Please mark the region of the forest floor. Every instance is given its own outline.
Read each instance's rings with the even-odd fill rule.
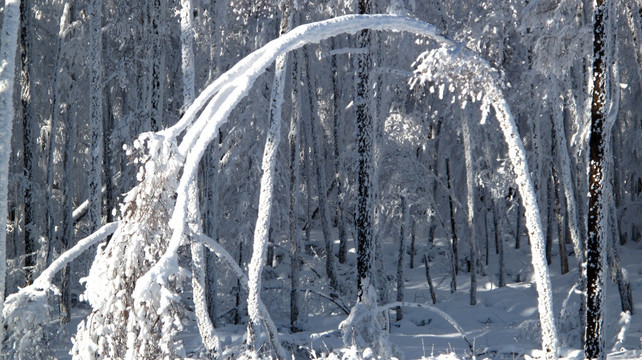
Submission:
[[[537,297],[530,262],[530,248],[523,237],[520,249],[515,249],[514,238],[505,241],[506,276],[507,287],[498,288],[498,257],[495,253],[494,243],[490,245],[488,266],[485,265],[485,247],[481,244],[483,271],[477,278],[477,305],[470,306],[470,276],[463,261],[468,251],[460,251],[461,270],[457,278],[457,291],[450,293],[450,278],[446,239],[438,238],[433,245],[421,241],[417,237],[415,268],[408,269],[409,255],[405,254],[405,302],[432,304],[426,279],[423,254],[427,255],[437,300],[435,306],[455,319],[464,330],[468,338],[474,345],[477,359],[527,359],[540,356],[540,333],[537,308]],[[313,357],[333,359],[344,348],[338,326],[347,316],[337,305],[314,293],[329,293],[326,282],[310,270],[310,264],[319,274],[324,274],[324,264],[310,256],[301,270],[309,290],[303,298],[305,309],[310,315],[303,322],[304,331],[292,334],[288,330],[289,317],[288,260],[284,249],[276,249],[275,254],[278,263],[273,270],[266,266],[263,298],[290,349],[298,347],[301,358]],[[457,359],[472,358],[468,346],[453,326],[436,314],[419,308],[403,308],[403,320],[394,322],[395,312],[390,310],[391,327],[389,339],[398,357],[408,359]],[[626,322],[621,317],[620,297],[616,286],[608,277],[607,286],[605,341],[609,359],[642,359],[642,272],[642,243],[629,243],[620,248],[621,263],[631,282],[636,313]],[[550,271],[554,300],[554,306],[561,345],[560,356],[569,359],[581,359],[580,298],[578,291],[570,292],[578,278],[577,264],[573,256],[569,256],[570,273],[560,275],[559,253],[555,243]],[[56,358],[65,359],[71,346],[69,339],[79,322],[89,311],[82,306],[74,310],[73,320],[58,338],[64,338],[55,352]],[[222,344],[228,346],[242,342],[246,329],[245,325],[226,325],[216,329]],[[385,239],[383,248],[386,274],[396,274],[398,243],[392,239]],[[190,324],[184,331],[185,348],[191,357],[197,358],[202,349],[198,332],[194,324]],[[356,258],[353,247],[346,263],[338,266],[339,273],[348,278],[355,278]],[[314,248],[322,248],[321,234],[313,231]],[[624,334],[624,341],[614,349],[619,334]],[[395,289],[395,277],[389,276],[389,288]],[[221,298],[221,308],[225,310],[226,300]],[[390,291],[389,298],[394,300],[395,294]],[[346,299],[355,295],[347,291]],[[344,300],[349,307],[352,302]]]

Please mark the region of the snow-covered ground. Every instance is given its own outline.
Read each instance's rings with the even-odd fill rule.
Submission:
[[[502,289],[497,287],[497,257],[491,242],[489,264],[484,270],[485,275],[478,275],[478,301],[476,306],[469,305],[469,274],[463,268],[457,278],[457,291],[450,294],[450,278],[445,238],[438,238],[432,246],[418,234],[416,247],[415,268],[405,270],[406,286],[405,301],[431,304],[422,258],[424,253],[429,257],[431,275],[436,289],[437,307],[451,316],[459,323],[475,346],[477,359],[526,359],[539,356],[540,338],[535,289],[532,279],[532,268],[529,262],[529,248],[524,237],[521,249],[515,249],[513,240],[508,237],[505,243],[506,277],[508,285]],[[344,348],[338,326],[347,316],[338,306],[319,296],[309,293],[305,298],[305,306],[309,313],[305,331],[293,334],[288,331],[289,313],[288,278],[271,277],[269,273],[288,274],[289,260],[284,250],[276,249],[276,255],[281,260],[275,272],[266,267],[263,298],[281,332],[281,338],[290,350],[299,347],[305,348],[295,352],[298,358],[335,358],[342,348],[345,355],[352,351]],[[390,341],[399,356],[406,359],[437,358],[441,359],[470,358],[470,351],[466,343],[452,325],[436,314],[419,308],[404,308],[404,320],[396,322],[392,311]],[[554,306],[561,343],[561,356],[570,359],[582,358],[579,323],[580,319],[579,307],[580,295],[576,292],[570,292],[577,280],[577,266],[573,257],[569,258],[571,272],[560,276],[558,251],[554,249],[550,269],[554,294]],[[620,347],[613,348],[622,329],[620,318],[620,300],[616,285],[609,280],[607,284],[607,305],[606,348],[609,352],[609,359],[642,359],[642,319],[638,313],[632,316]],[[639,311],[642,307],[642,244],[630,243],[620,248],[622,264],[631,281],[635,309]],[[60,359],[71,358],[66,353],[71,346],[68,336],[75,332],[75,326],[89,311],[82,304],[74,310],[73,320],[66,329],[67,333],[58,335],[61,340],[53,356]],[[226,325],[216,329],[222,344],[229,347],[242,341],[246,330],[245,325]],[[314,291],[324,292],[327,286],[310,271],[309,264],[323,275],[323,263],[310,257],[302,272],[307,279],[307,286]],[[184,330],[184,342],[190,356],[196,358],[203,350],[195,321]],[[384,243],[386,273],[395,273],[398,245],[389,237]],[[353,248],[347,262],[339,267],[339,272],[354,278],[355,256]],[[314,248],[322,249],[323,245],[320,232],[313,232]],[[391,277],[389,286],[394,290],[394,283]],[[407,253],[404,261],[408,267],[409,258]],[[559,315],[565,301],[564,315]],[[479,241],[483,255],[483,238]]]

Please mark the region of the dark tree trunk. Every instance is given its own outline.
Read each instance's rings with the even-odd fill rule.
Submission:
[[[396,300],[399,302],[403,302],[404,298],[404,270],[403,259],[405,251],[405,242],[407,234],[408,214],[408,210],[405,196],[401,195],[401,213],[402,211],[399,242],[399,248],[397,266],[397,295]],[[398,307],[396,310],[396,320],[399,321],[403,319],[402,307]]]
[[[413,219],[411,227],[411,235],[410,248],[409,255],[410,257],[409,268],[412,269],[415,267],[415,260],[414,262],[416,251],[415,247],[416,233],[416,221]]]
[[[325,246],[326,266],[326,273],[330,282],[330,286],[335,290],[339,290],[339,284],[336,273],[334,257],[332,234],[327,203],[326,182],[326,177],[323,150],[319,139],[323,130],[318,130],[317,123],[319,120],[317,116],[317,108],[316,85],[310,73],[310,58],[308,54],[308,47],[303,47],[303,61],[307,82],[310,117],[308,125],[311,136],[311,143],[312,151],[316,165],[316,173],[319,209]]]
[[[332,56],[331,62],[332,74],[333,98],[333,135],[334,141],[333,148],[335,163],[335,179],[337,186],[337,225],[339,240],[339,246],[338,259],[341,264],[345,263],[347,254],[347,240],[343,207],[343,200],[344,192],[341,174],[341,165],[339,148],[340,136],[340,123],[342,119],[342,115],[340,101],[340,95],[337,61],[336,56]],[[335,40],[333,37],[332,42],[332,47],[335,48]]]
[[[35,227],[33,180],[35,167],[34,162],[35,158],[34,149],[35,145],[34,140],[34,120],[32,112],[31,73],[31,20],[30,22],[31,6],[30,1],[21,1],[20,6],[20,44],[21,66],[20,76],[23,135],[24,155],[23,153],[25,185],[24,186],[24,225],[25,247],[25,275],[27,284],[31,284],[33,279],[36,262],[37,241],[34,233]]]
[[[554,215],[552,209],[552,204],[553,198],[552,194],[553,190],[553,186],[552,182],[549,177],[547,180],[547,194],[548,192],[547,201],[547,229],[545,249],[546,260],[548,265],[551,265],[552,261],[552,251],[553,243]]]
[[[363,30],[357,34],[357,47],[365,49],[365,53],[357,54],[357,78],[355,104],[357,121],[357,141],[358,163],[357,196],[357,211],[356,224],[358,246],[357,253],[357,284],[359,300],[363,300],[366,288],[372,280],[373,246],[372,242],[374,221],[372,188],[373,182],[372,176],[373,172],[373,123],[368,104],[369,80],[369,73],[372,66],[369,50],[370,42],[370,35],[369,30]],[[358,7],[358,14],[369,14],[371,10],[370,0],[359,0]]]
[[[458,249],[457,245],[458,241],[457,237],[454,210],[452,189],[450,172],[449,159],[446,159],[446,166],[447,184],[449,200],[450,217],[451,233],[451,247],[453,262],[453,270],[455,275],[457,275],[459,270],[458,265]]]
[[[437,301],[433,284],[430,274],[428,261],[426,256],[424,253],[423,258],[423,260],[425,265],[425,269],[426,277],[429,287],[429,289],[431,297],[433,304],[437,304]]]
[[[596,0],[594,9],[593,76],[593,86],[591,110],[591,122],[589,140],[589,199],[586,258],[587,290],[587,300],[584,354],[586,359],[602,359],[606,357],[604,351],[604,280],[606,244],[606,235],[604,227],[605,211],[604,183],[606,128],[606,109],[607,101],[606,78],[609,71],[606,55],[607,44],[608,10],[607,0]]]

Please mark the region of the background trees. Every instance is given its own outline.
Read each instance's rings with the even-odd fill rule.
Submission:
[[[471,299],[484,282],[498,286],[531,280],[532,267],[506,265],[502,259],[518,258],[530,264],[523,224],[532,232],[533,218],[519,204],[525,196],[509,162],[510,151],[489,123],[503,115],[492,109],[481,90],[461,97],[468,90],[433,81],[411,88],[412,63],[420,53],[438,46],[411,35],[364,32],[354,35],[343,34],[302,50],[268,69],[221,126],[203,164],[197,222],[244,270],[251,260],[252,236],[258,215],[263,144],[277,112],[283,119],[278,136],[292,135],[273,149],[274,163],[272,214],[262,226],[269,256],[259,290],[273,319],[291,319],[288,325],[305,331],[305,314],[349,310],[364,289],[357,284],[365,278],[373,286],[380,306],[392,299],[391,276],[397,272],[386,259],[389,243],[395,241],[395,260],[407,252],[426,259],[433,275],[446,271],[453,280],[471,279]],[[14,135],[1,153],[7,157],[7,200],[0,199],[7,223],[6,246],[0,245],[8,260],[6,294],[11,294],[30,282],[66,249],[104,223],[128,217],[118,205],[135,185],[142,165],[135,142],[140,132],[165,129],[184,116],[192,86],[197,94],[243,57],[286,32],[276,3],[268,1],[147,1],[128,3],[106,1],[23,1],[20,9],[19,66],[11,72],[11,38],[3,31],[3,75],[20,74],[18,83],[6,86],[21,97],[11,101],[9,89],[3,93]],[[611,34],[619,39],[609,51],[611,84],[602,91],[612,99],[604,112],[614,124],[611,132],[590,128],[591,106],[592,72],[592,8],[581,1],[494,1],[395,1],[319,1],[293,6],[293,22],[305,23],[351,13],[388,12],[410,16],[433,24],[464,47],[479,53],[495,68],[523,142],[543,226],[550,269],[557,268],[569,251],[571,275],[580,279],[586,238],[607,233],[601,249],[625,246],[637,246],[641,238],[640,199],[642,195],[640,97],[640,4],[630,0],[612,6]],[[208,293],[212,323],[222,325],[247,321],[242,284],[222,260],[206,250],[210,277]],[[592,147],[588,134],[603,132],[603,168],[612,185],[606,200],[610,219],[602,231],[591,231],[588,166]],[[66,317],[84,289],[77,280],[87,274],[93,255],[74,261],[72,270],[54,281],[61,287]],[[114,259],[130,250],[124,236],[99,253]],[[177,280],[174,289],[191,305],[189,280]],[[194,81],[185,81],[187,59],[180,56],[193,51]],[[11,26],[13,3],[5,1],[2,26]],[[414,250],[397,241],[403,225],[404,238],[415,237]],[[145,270],[160,258],[161,250],[145,258]],[[275,74],[287,65],[296,74],[275,79]],[[287,299],[306,302],[307,307],[281,306]],[[281,110],[274,109],[274,93],[284,95]],[[192,264],[188,250],[180,256],[181,267]],[[408,273],[401,270],[396,290],[402,289]],[[626,289],[626,271],[617,274]],[[405,206],[399,206],[401,192],[405,191]],[[173,193],[158,199],[173,202]],[[193,30],[185,25],[193,17]],[[133,286],[123,283],[119,290]]]

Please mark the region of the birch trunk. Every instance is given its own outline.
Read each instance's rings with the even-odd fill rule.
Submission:
[[[472,156],[472,151],[471,136],[468,121],[468,116],[466,113],[462,118],[462,124],[464,143],[464,148],[466,167],[467,200],[468,214],[469,246],[471,284],[470,293],[470,305],[476,305],[477,281],[476,282],[477,253],[475,248],[476,236],[474,221],[475,213],[475,199],[476,195],[474,182],[475,174]]]

